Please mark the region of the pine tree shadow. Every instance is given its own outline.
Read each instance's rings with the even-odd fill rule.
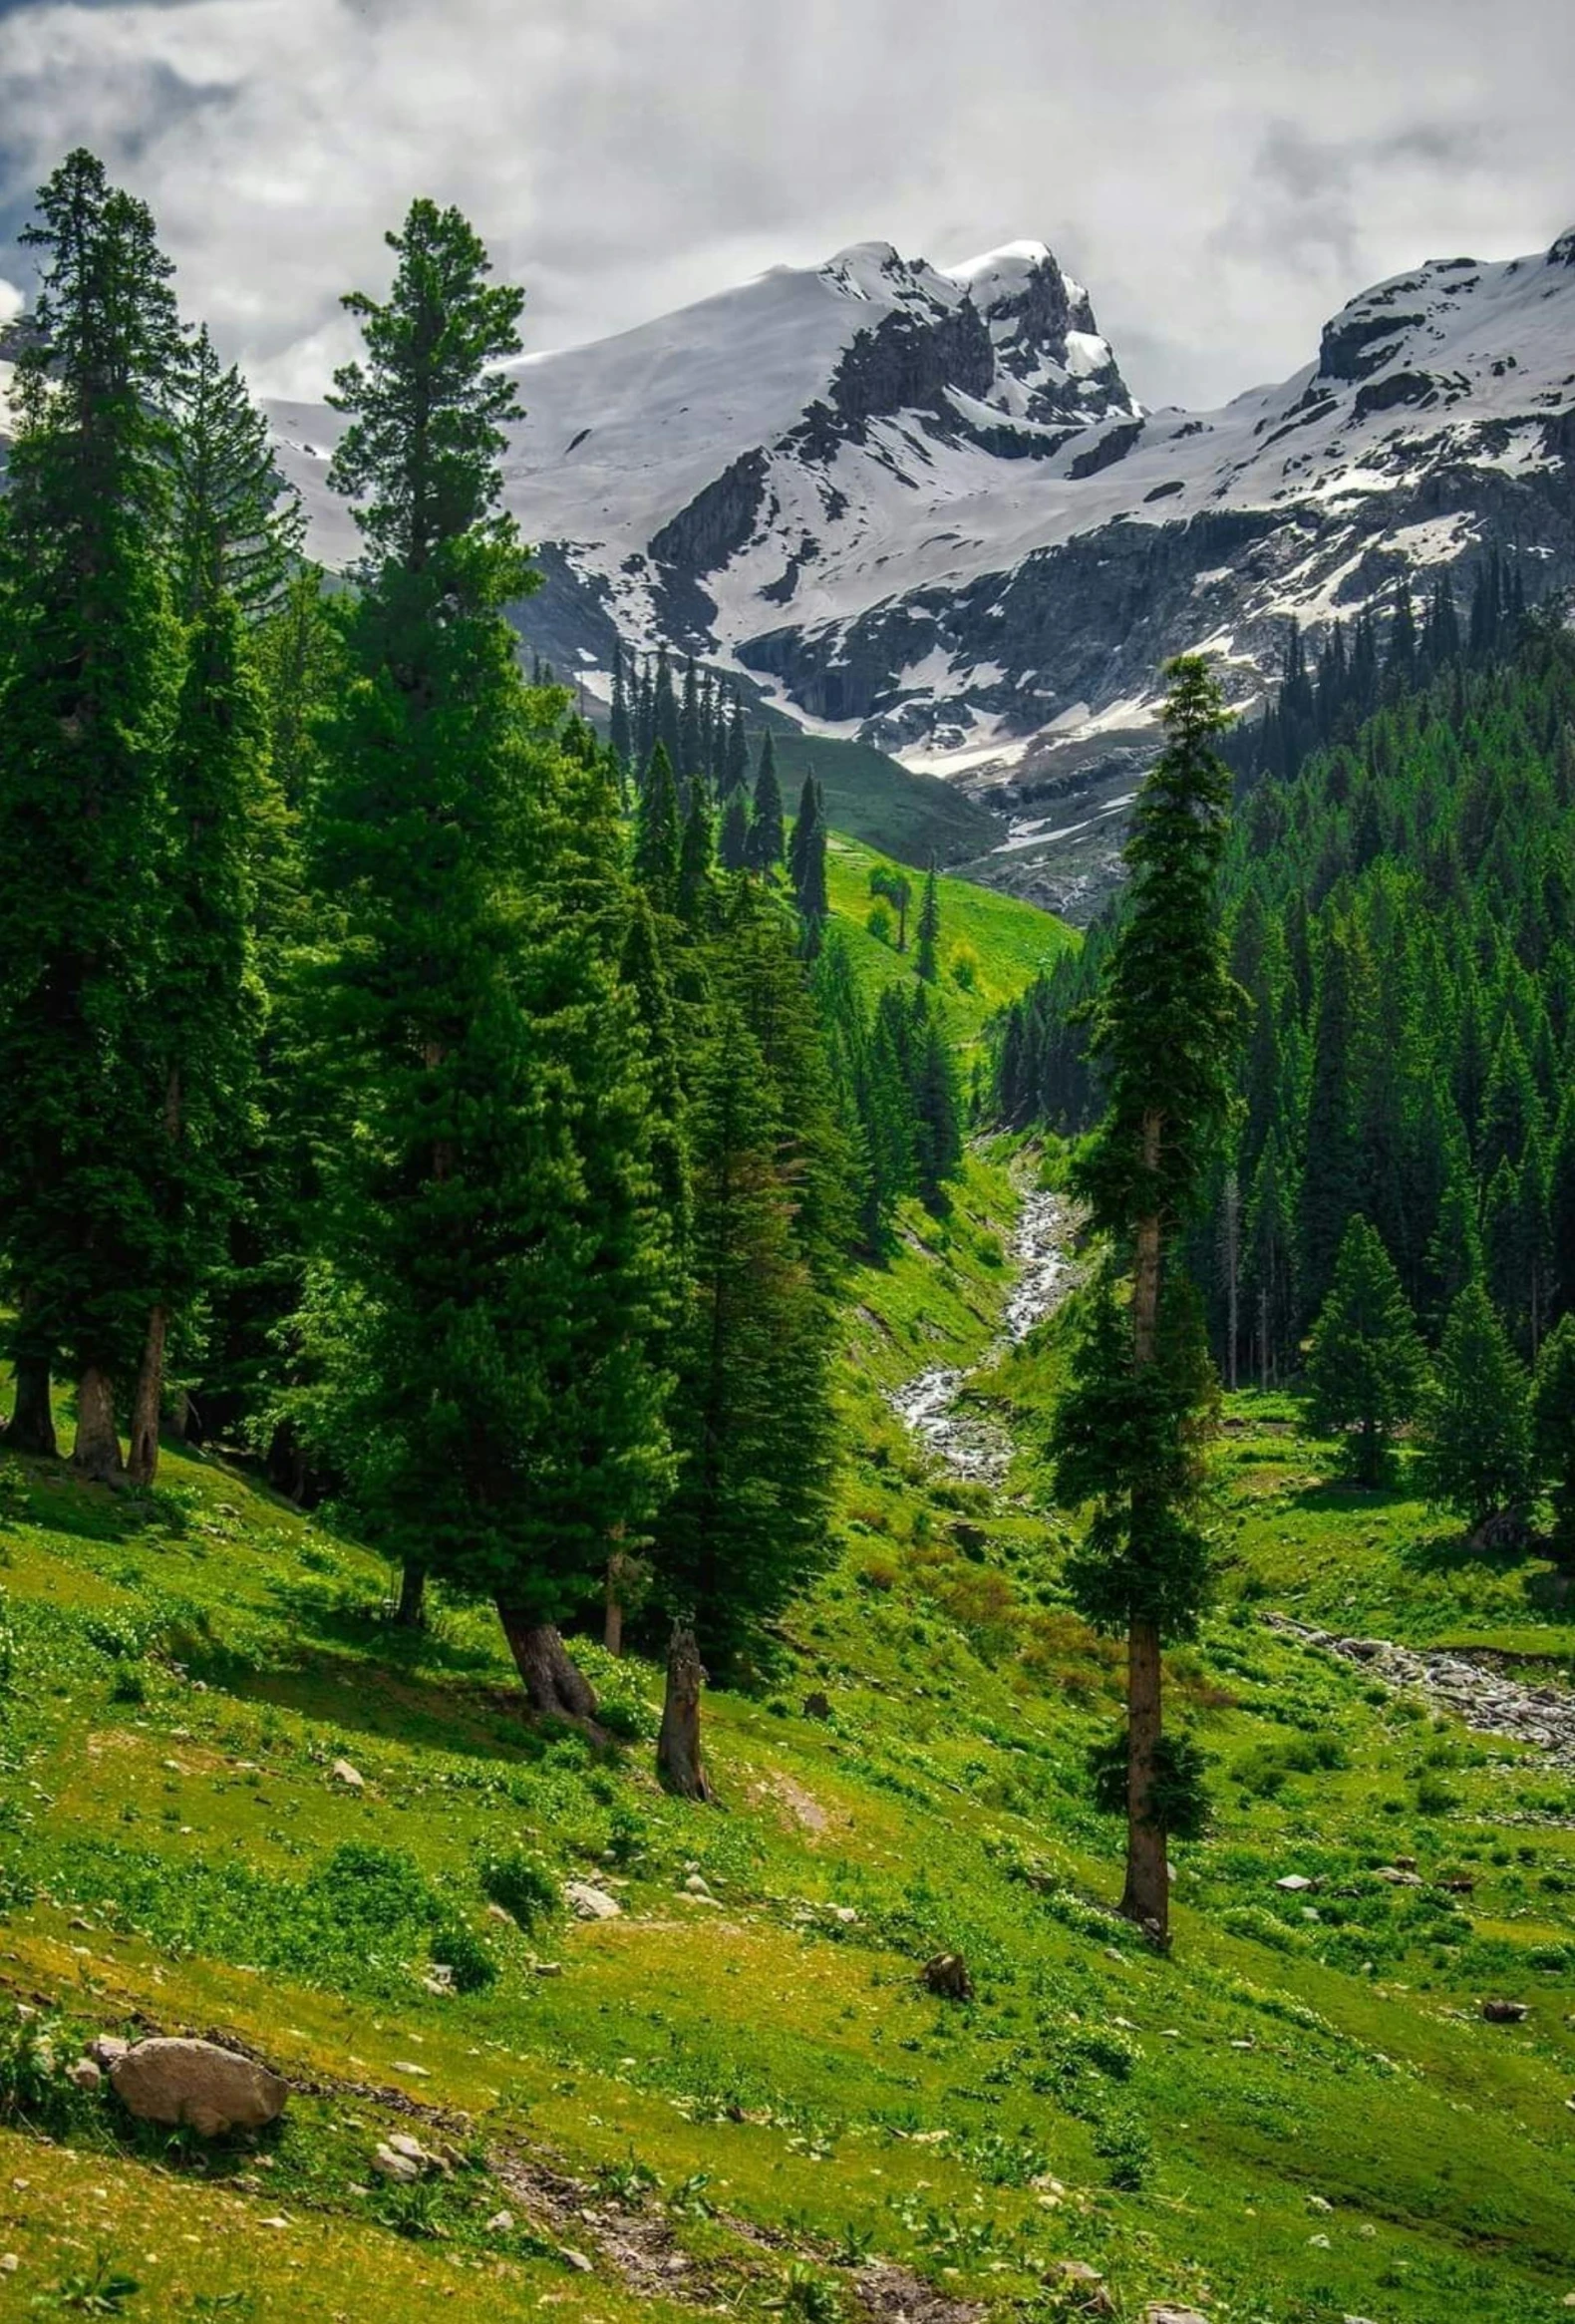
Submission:
[[[1365,1487],[1346,1479],[1326,1478],[1304,1488],[1291,1496],[1291,1505],[1311,1513],[1372,1514],[1409,1503],[1416,1497],[1393,1480],[1375,1488]]]

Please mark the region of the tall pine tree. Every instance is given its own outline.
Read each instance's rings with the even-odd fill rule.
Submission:
[[[1173,1251],[1201,1199],[1232,1113],[1232,1075],[1246,1000],[1228,973],[1216,897],[1231,780],[1213,745],[1227,718],[1218,686],[1199,656],[1169,664],[1165,749],[1139,793],[1125,854],[1130,874],[1129,907],[1106,960],[1092,1037],[1108,1092],[1106,1114],[1078,1163],[1077,1182],[1097,1226],[1132,1255],[1130,1311],[1120,1316],[1108,1292],[1100,1301],[1052,1437],[1060,1493],[1096,1510],[1071,1582],[1080,1608],[1101,1627],[1126,1630],[1128,1720],[1120,1754],[1128,1851],[1121,1909],[1161,1944],[1168,1942],[1167,1828],[1182,1828],[1178,1754],[1163,1732],[1161,1643],[1193,1633],[1207,1592],[1208,1546],[1198,1518],[1199,1447],[1211,1410],[1207,1377]]]

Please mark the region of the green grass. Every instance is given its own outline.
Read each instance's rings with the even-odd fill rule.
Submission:
[[[0,1724],[0,2247],[18,2257],[0,2301],[68,2300],[101,2259],[139,2279],[127,2316],[526,2317],[549,2305],[586,2324],[725,2304],[742,2318],[859,2316],[857,2260],[878,2255],[1000,2319],[1075,2314],[1050,2287],[1064,2258],[1098,2266],[1125,2324],[1156,2299],[1188,2300],[1221,2324],[1551,2320],[1574,2285],[1575,2197],[1568,2170],[1575,1865],[1568,1788],[1521,1749],[1471,1735],[1264,1626],[1267,1607],[1399,1637],[1575,1646],[1540,1565],[1465,1561],[1419,1505],[1330,1489],[1328,1450],[1292,1437],[1284,1400],[1233,1399],[1224,1457],[1225,1590],[1200,1642],[1169,1657],[1170,1705],[1209,1755],[1217,1821],[1208,1838],[1176,1849],[1176,1952],[1155,1960],[1105,1908],[1118,1885],[1118,1832],[1089,1807],[1082,1763],[1118,1716],[1121,1655],[1070,1611],[1059,1574],[1070,1531],[1026,1458],[1000,1494],[930,1470],[885,1404],[883,1389],[934,1363],[973,1364],[993,1343],[1017,1156],[975,1156],[948,1220],[905,1214],[894,1260],[851,1284],[835,1564],[785,1622],[778,1666],[755,1694],[712,1693],[706,1733],[721,1813],[668,1801],[650,1771],[657,1666],[585,1655],[639,1741],[609,1754],[524,1725],[491,1616],[442,1599],[432,1631],[406,1639],[383,1619],[390,1577],[358,1544],[282,1505],[226,1465],[167,1448],[158,1494],[112,1496],[44,1464],[0,1464],[0,1617],[12,1639]],[[109,2097],[26,2083],[6,1998],[43,2010],[61,2059],[94,2029],[217,2030],[256,2046],[299,2086],[277,2137],[213,2154],[136,2134]],[[1055,1325],[980,1381],[1031,1440],[1060,1367]],[[454,2151],[452,2176],[410,2197],[370,2173],[376,2140],[410,2127]],[[539,1870],[609,1884],[625,1911],[596,1924],[541,1906]],[[659,2264],[637,2282],[612,2262],[591,2213],[657,2237]],[[963,1950],[977,1987],[966,2006],[931,1998],[917,1971],[941,1947]],[[566,2210],[526,2174],[544,2161],[584,2182]],[[470,1959],[469,1991],[434,1994],[425,1981],[450,1952]],[[1529,2001],[1524,2025],[1482,2023],[1487,1994]],[[1378,1876],[1398,1855],[1416,1859],[1418,1887]],[[330,1773],[342,1756],[366,1779],[358,1795]],[[487,1912],[497,1894],[519,1902],[524,1926]]]
[[[1025,989],[1040,971],[1080,939],[1065,923],[1036,905],[943,873],[938,882],[941,916],[939,992],[953,1039],[961,1046],[976,1042],[990,1018]],[[844,932],[862,990],[872,999],[887,983],[908,984],[913,978],[915,931],[923,884],[922,875],[909,872],[912,893],[905,954],[895,950],[897,929],[894,916],[889,940],[881,940],[867,930],[871,910],[880,900],[870,894],[869,875],[877,867],[898,868],[891,859],[840,833],[832,833],[827,849],[827,884],[834,925]]]
[[[942,865],[988,853],[1005,831],[999,820],[939,777],[910,770],[872,746],[858,742],[814,736],[794,727],[774,727],[774,748],[788,814],[794,813],[803,776],[812,770],[824,791],[828,824],[911,867],[925,868],[933,855]]]

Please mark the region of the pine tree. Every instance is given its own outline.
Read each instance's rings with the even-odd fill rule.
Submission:
[[[953,1063],[938,1016],[921,993],[915,1013],[914,1045],[915,1067],[912,1097],[915,1161],[918,1191],[926,1207],[940,1215],[948,1206],[946,1187],[960,1167],[963,1151],[960,1097]]]
[[[748,743],[742,699],[735,693],[729,719],[718,795],[730,802],[735,794],[742,794],[748,786]]]
[[[3,517],[4,586],[14,633],[0,701],[0,853],[7,867],[0,894],[0,1224],[18,1390],[10,1441],[18,1450],[53,1451],[49,1371],[62,1358],[78,1381],[76,1460],[86,1475],[113,1480],[121,1474],[115,1391],[137,1361],[158,1270],[159,1236],[151,1187],[162,1146],[149,1011],[159,958],[164,766],[180,679],[179,643],[165,584],[170,453],[168,405],[181,353],[165,261],[147,207],[110,185],[100,163],[78,150],[39,192],[39,220],[23,232],[41,267],[33,334],[19,355],[13,399],[16,425]]]
[[[719,843],[719,859],[724,870],[738,872],[747,868],[749,856],[749,823],[744,790],[736,789],[730,794],[724,815]]]
[[[1342,1437],[1344,1463],[1359,1485],[1373,1490],[1385,1482],[1392,1440],[1397,1428],[1416,1417],[1425,1388],[1425,1357],[1409,1304],[1387,1250],[1371,1225],[1361,1216],[1351,1219],[1340,1247],[1332,1285],[1313,1330],[1306,1370],[1309,1397],[1306,1420],[1311,1433]]]
[[[1533,1405],[1535,1462],[1539,1479],[1551,1499],[1554,1518],[1551,1547],[1562,1567],[1575,1568],[1575,1317],[1567,1314],[1544,1342],[1537,1362]]]
[[[178,381],[177,423],[171,435],[173,457],[175,600],[182,617],[192,620],[224,596],[250,621],[277,607],[292,566],[300,560],[305,521],[298,498],[278,474],[266,419],[252,403],[238,368],[222,368],[204,326],[193,340]]]
[[[936,867],[933,858],[926,874],[919,916],[916,927],[915,974],[926,984],[936,984],[939,974],[940,907]]]
[[[564,1651],[556,1624],[601,1594],[611,1545],[634,1540],[670,1482],[653,1345],[666,1275],[646,1145],[648,1090],[634,1001],[616,966],[627,912],[616,805],[604,758],[541,725],[561,708],[521,689],[505,607],[533,583],[510,521],[496,513],[502,430],[514,416],[514,386],[498,360],[518,350],[519,292],[489,284],[486,252],[460,213],[418,200],[392,244],[398,267],[388,302],[353,296],[368,354],[337,374],[336,397],[349,422],[331,472],[363,530],[362,593],[349,618],[351,676],[310,833],[320,891],[336,898],[344,933],[323,964],[319,1033],[351,1132],[331,1159],[329,1340],[336,1348],[321,1427],[346,1470],[358,1519],[389,1556],[492,1598],[533,1708],[591,1717],[595,1697]]]
[[[1464,1517],[1476,1544],[1490,1537],[1495,1544],[1524,1538],[1533,1480],[1530,1384],[1481,1282],[1475,1280],[1458,1295],[1449,1312],[1437,1358],[1434,1381],[1423,1407],[1420,1476],[1428,1499]]]
[[[813,945],[818,942],[819,929],[830,913],[826,879],[826,831],[821,794],[812,774],[806,774],[801,792],[797,819],[794,823],[789,860],[789,871],[797,907]]]
[[[724,1004],[691,1095],[690,1150],[694,1189],[689,1291],[675,1350],[678,1382],[671,1410],[672,1435],[682,1463],[677,1491],[655,1529],[658,1586],[665,1605],[694,1624],[714,1668],[734,1665],[823,1558],[830,1472],[831,1424],[827,1380],[829,1315],[793,1229],[795,1197],[791,1165],[782,1153],[783,1114],[757,1038],[741,1014]]]
[[[1364,1158],[1359,1133],[1359,1096],[1366,1078],[1369,976],[1365,953],[1355,932],[1337,922],[1326,940],[1320,963],[1301,1192],[1301,1286],[1305,1313],[1315,1313],[1328,1291],[1349,1220],[1361,1207],[1365,1189]]]
[[[1250,1339],[1256,1348],[1260,1386],[1266,1391],[1277,1384],[1294,1344],[1296,1310],[1294,1204],[1277,1126],[1271,1126],[1252,1179],[1246,1203],[1242,1286]]]
[[[621,642],[615,639],[610,714],[610,745],[619,764],[622,779],[626,780],[634,761],[633,736],[626,689],[624,657]]]
[[[677,907],[682,839],[674,769],[664,744],[656,743],[636,813],[633,863],[636,876],[657,912],[672,911]]]
[[[676,900],[677,915],[690,926],[698,926],[707,917],[712,893],[711,875],[714,859],[712,820],[703,777],[698,777],[691,786],[690,801],[681,841]]]
[[[690,787],[699,779],[702,783],[705,777],[698,673],[693,657],[688,657],[685,664],[679,725],[680,747],[677,769],[687,802]]]
[[[783,861],[785,849],[784,810],[771,731],[767,730],[763,736],[749,828],[747,863],[749,868],[758,872],[769,881],[773,880]]]
[[[133,1401],[128,1471],[134,1483],[151,1484],[157,1475],[167,1349],[201,1293],[222,1267],[250,1136],[263,996],[256,962],[254,848],[265,801],[267,743],[262,690],[248,653],[240,608],[223,587],[223,563],[218,558],[204,568],[213,596],[198,606],[188,639],[186,667],[166,769],[165,844],[158,870],[159,950],[149,1013],[148,1060],[158,1125],[147,1188],[157,1239],[150,1306]]]
[[[1125,853],[1130,875],[1127,909],[1104,965],[1092,1040],[1108,1091],[1106,1115],[1078,1163],[1077,1183],[1098,1228],[1134,1248],[1130,1318],[1119,1316],[1109,1295],[1098,1302],[1074,1386],[1058,1412],[1051,1441],[1061,1496],[1097,1510],[1072,1585],[1079,1608],[1101,1627],[1127,1631],[1127,1726],[1123,1745],[1128,1863],[1121,1909],[1164,1944],[1168,1934],[1167,1776],[1177,1756],[1162,1732],[1160,1643],[1190,1634],[1206,1594],[1208,1547],[1198,1521],[1199,1450],[1212,1406],[1179,1270],[1166,1262],[1199,1203],[1231,1116],[1231,1073],[1246,1002],[1228,973],[1215,898],[1231,780],[1212,745],[1227,719],[1218,687],[1199,656],[1169,664],[1165,749],[1139,793]]]

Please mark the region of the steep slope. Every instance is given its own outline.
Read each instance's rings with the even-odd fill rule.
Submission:
[[[611,1754],[520,1721],[490,1616],[445,1601],[430,1632],[402,1636],[380,1614],[387,1575],[357,1544],[174,1445],[157,1495],[108,1494],[51,1464],[0,1463],[0,2249],[18,2311],[354,2319],[562,2317],[573,2324],[732,2313],[811,2324],[989,2324],[1100,2313],[1132,2324],[1163,2300],[1210,2319],[1335,2317],[1511,2324],[1558,2313],[1575,2233],[1566,2127],[1575,2038],[1565,2020],[1575,1882],[1566,1778],[1528,1745],[1481,1734],[1262,1618],[1265,1605],[1427,1644],[1567,1661],[1573,1634],[1543,1566],[1458,1557],[1418,1502],[1331,1490],[1325,1449],[1293,1441],[1284,1400],[1233,1399],[1225,1604],[1171,1667],[1171,1698],[1214,1762],[1217,1829],[1176,1849],[1176,1955],[1156,1960],[1105,1907],[1119,1880],[1117,1833],[1089,1808],[1084,1755],[1118,1716],[1119,1654],[1070,1614],[1059,1575],[1070,1532],[1025,1464],[994,1489],[929,1463],[886,1399],[923,1372],[985,1364],[1002,1323],[1015,1195],[1000,1158],[974,1158],[949,1221],[909,1212],[895,1260],[850,1285],[838,1561],[786,1623],[781,1670],[762,1694],[709,1697],[710,1758],[726,1814],[665,1798],[649,1770],[659,1668],[584,1648],[626,1744]],[[208,2033],[267,2055],[295,2086],[282,2124],[254,2144],[153,2134],[65,2071],[90,2036]],[[1059,1354],[1053,1325],[966,1384],[1028,1442]],[[920,1971],[943,1946],[966,1955],[974,1998],[936,1998]],[[411,2183],[384,2176],[378,2147],[412,2136],[436,2161]],[[583,1882],[620,1909],[595,1919],[565,1910],[558,1882]],[[1484,2023],[1482,1996],[1526,2002],[1523,2024]],[[486,1909],[509,1866],[512,1918]]]

